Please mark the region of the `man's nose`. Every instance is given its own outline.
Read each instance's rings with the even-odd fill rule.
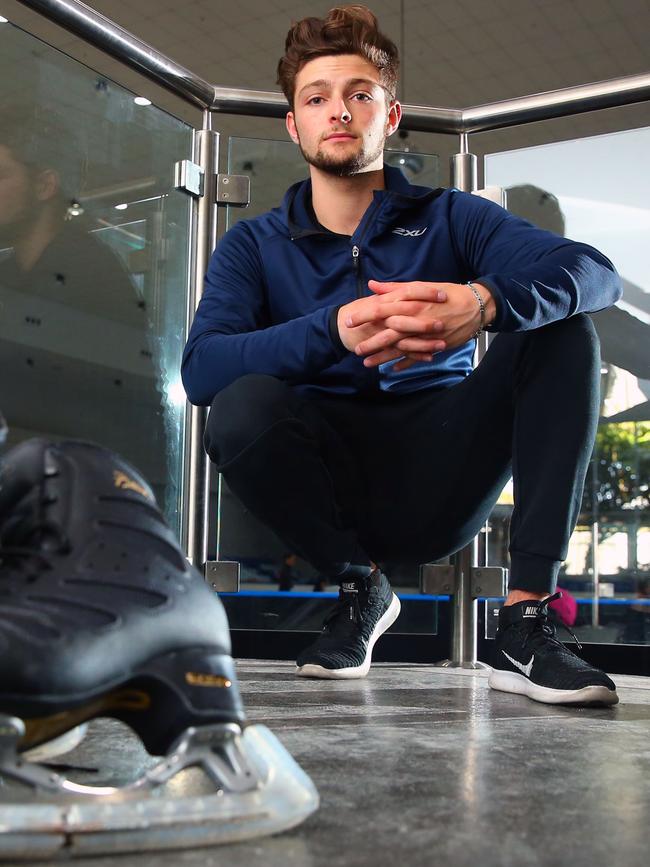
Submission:
[[[351,114],[346,104],[345,100],[341,98],[337,100],[333,100],[331,106],[331,112],[332,110],[331,119],[333,121],[340,121],[344,123],[349,123],[351,120]]]

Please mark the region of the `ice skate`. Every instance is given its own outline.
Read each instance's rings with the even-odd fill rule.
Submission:
[[[89,443],[30,440],[7,452],[0,467],[0,763],[1,790],[0,857],[22,858],[206,845],[274,833],[299,823],[317,807],[318,797],[310,780],[265,726],[246,724],[232,659],[227,622],[221,603],[186,559],[159,512],[148,484],[132,467],[107,450]],[[150,755],[163,756],[123,786],[89,786],[25,759],[38,747],[99,716],[123,720],[137,735]],[[200,768],[201,785],[191,783]]]

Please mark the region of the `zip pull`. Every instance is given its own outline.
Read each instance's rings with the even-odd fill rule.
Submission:
[[[352,255],[355,269],[358,269],[359,261],[360,250],[358,246],[354,245],[352,248]]]

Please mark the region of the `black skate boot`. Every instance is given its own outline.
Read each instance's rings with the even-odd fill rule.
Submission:
[[[99,446],[81,442],[50,443],[39,439],[23,443],[5,454],[0,470],[0,715],[0,774],[54,792],[92,793],[92,787],[77,786],[12,757],[11,740],[22,750],[30,749],[98,716],[110,716],[129,724],[151,754],[168,756],[165,762],[129,787],[141,791],[165,782],[184,765],[199,764],[224,795],[232,788],[241,803],[218,832],[220,809],[212,805],[216,826],[202,844],[263,834],[295,824],[316,807],[317,799],[311,783],[269,732],[257,725],[243,735],[244,713],[230,651],[228,624],[220,601],[187,561],[159,511],[147,482],[123,460]],[[300,810],[247,826],[247,817],[255,810],[273,814],[263,794],[269,767],[281,765],[286,785],[297,784]],[[133,808],[123,802],[117,810],[126,823]],[[255,793],[255,805],[240,800]],[[98,819],[87,806],[90,824]],[[149,832],[156,820],[148,816]]]

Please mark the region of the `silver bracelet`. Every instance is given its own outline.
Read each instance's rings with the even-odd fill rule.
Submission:
[[[477,339],[484,330],[485,326],[485,319],[486,309],[485,304],[480,294],[474,284],[470,281],[466,283],[476,298],[479,305],[480,315],[480,324],[478,330],[472,335],[472,339]]]

